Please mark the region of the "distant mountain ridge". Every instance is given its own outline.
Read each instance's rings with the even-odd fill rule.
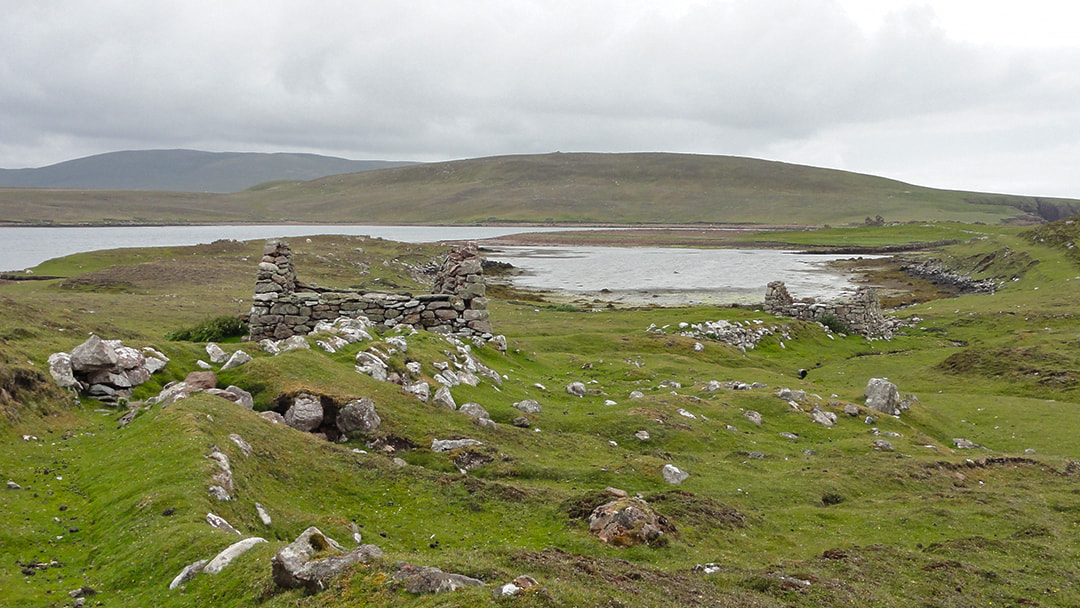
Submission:
[[[353,160],[314,154],[213,152],[182,149],[168,150],[136,150],[112,152],[76,159],[38,168],[0,169],[0,187],[23,188],[65,188],[107,190],[136,190],[223,193],[238,192],[267,181],[305,181],[333,175],[407,166],[417,163],[407,161]]]

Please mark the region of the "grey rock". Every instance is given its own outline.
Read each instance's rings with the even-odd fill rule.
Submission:
[[[216,375],[213,372],[207,371],[190,372],[185,378],[183,382],[190,387],[196,390],[194,392],[216,387],[217,381]]]
[[[382,555],[382,551],[376,545],[363,545],[347,553],[342,546],[314,527],[309,527],[292,543],[278,551],[272,559],[272,577],[276,584],[287,589],[304,588],[311,594],[325,589],[328,582],[349,566],[356,563],[362,563]],[[333,555],[317,560],[310,559],[316,554],[330,551]]]
[[[812,421],[827,427],[831,427],[837,423],[837,417],[835,413],[822,410],[820,407],[815,407],[811,412]]]
[[[269,514],[265,508],[261,503],[256,502],[255,505],[257,514],[260,520],[264,525],[269,526],[272,524],[272,520]]]
[[[249,550],[256,545],[267,542],[264,538],[252,537],[237,542],[231,545],[219,553],[213,558],[203,567],[202,572],[209,574],[218,574],[234,560],[241,555]]]
[[[799,436],[796,434],[788,432],[780,432],[780,436],[791,441],[795,441],[799,439]]]
[[[853,417],[857,417],[860,413],[860,409],[856,405],[848,403],[850,404],[845,404],[843,409],[844,413],[848,415]]]
[[[72,368],[75,372],[84,372],[112,368],[116,366],[118,358],[114,347],[108,344],[96,335],[92,335],[86,341],[72,349],[70,356]]]
[[[206,517],[207,523],[216,528],[239,535],[242,534],[223,518],[213,513],[208,513]]]
[[[211,342],[204,347],[212,363],[220,364],[225,362],[228,360],[229,356],[222,348],[215,343]]]
[[[200,359],[196,361],[196,366],[203,370],[210,370],[214,368],[211,363],[204,361]]]
[[[983,447],[965,438],[954,438],[953,442],[957,449],[975,449]]]
[[[431,450],[434,452],[445,452],[467,447],[483,445],[480,441],[469,438],[464,439],[450,440],[442,440],[436,439],[432,441]]]
[[[456,410],[456,404],[449,389],[445,386],[438,388],[432,400],[432,402],[437,406],[453,410]]]
[[[647,430],[642,430],[635,433],[634,436],[638,439],[642,441],[646,441],[650,439],[650,435]]]
[[[150,356],[152,357],[146,357],[145,363],[143,369],[152,374],[165,368],[168,360]]]
[[[315,430],[322,424],[324,415],[323,407],[319,398],[308,394],[300,394],[295,399],[293,404],[286,412],[284,416],[285,423],[292,428],[305,432],[310,432]]]
[[[276,342],[267,338],[264,338],[258,342],[259,347],[265,352],[271,355],[276,355],[280,354],[281,350]]]
[[[628,397],[630,399],[641,399],[645,396],[644,395],[641,391],[635,390],[630,393]]]
[[[751,410],[743,411],[743,415],[749,420],[755,424],[760,426],[763,422],[762,415],[758,412]]]
[[[278,343],[278,347],[281,352],[296,350],[310,349],[310,345],[305,336],[294,335]]]
[[[878,451],[889,452],[893,452],[894,448],[893,444],[887,440],[883,439],[875,439],[873,442],[873,448]]]
[[[524,416],[520,416],[513,419],[512,424],[513,426],[521,428],[530,428],[531,424],[530,420]]]
[[[209,494],[218,501],[230,501],[232,498],[228,490],[219,485],[211,485],[208,489]]]
[[[7,489],[12,490],[18,490],[22,489],[20,485],[14,481],[8,480],[6,486],[7,484]]]
[[[253,447],[238,434],[232,433],[227,437],[237,445],[245,457],[249,457],[253,452]]]
[[[195,562],[184,567],[181,571],[172,581],[169,586],[169,590],[174,589],[188,582],[201,572],[209,560],[203,559]]]
[[[238,350],[230,356],[221,369],[224,370],[232,369],[238,367],[251,361],[252,357],[246,352],[242,350]]]
[[[570,382],[566,387],[566,392],[571,395],[575,396],[582,397],[588,392],[584,384],[580,382]]]
[[[70,355],[66,353],[61,352],[50,355],[48,359],[49,370],[50,374],[61,388],[70,389],[78,389],[80,385],[79,381],[75,378]]]
[[[236,402],[247,409],[253,409],[254,405],[253,395],[247,391],[234,385],[230,385],[224,390],[237,396],[238,398]]]
[[[258,413],[260,417],[274,424],[280,424],[284,425],[285,421],[284,417],[280,413],[273,411],[265,411]]]
[[[386,381],[388,372],[386,363],[382,359],[371,353],[363,351],[357,353],[355,360],[356,364],[355,368],[358,373],[366,374],[379,381]]]
[[[489,418],[475,418],[475,424],[480,427],[490,429],[495,429],[497,426],[495,422]]]
[[[347,435],[354,432],[369,433],[378,429],[381,424],[381,420],[371,399],[367,398],[362,398],[350,402],[340,409],[336,420],[336,425],[339,431]]]
[[[448,592],[471,586],[484,586],[483,581],[459,574],[447,573],[435,567],[419,567],[404,563],[393,576],[393,580],[404,582],[406,591],[413,594],[424,595]]]
[[[536,401],[532,399],[526,399],[513,404],[514,408],[519,410],[526,414],[536,414],[542,411],[541,405]]]
[[[430,397],[430,388],[427,382],[421,382],[403,385],[405,391],[415,396],[421,401],[426,402]]]
[[[888,415],[899,415],[901,410],[899,406],[900,402],[900,396],[896,385],[883,378],[871,378],[868,383],[864,392],[867,407]]]
[[[468,416],[478,419],[490,419],[490,416],[486,409],[477,403],[473,402],[469,402],[460,406],[458,411]]]
[[[689,477],[689,473],[686,472],[671,464],[665,464],[661,472],[664,480],[670,484],[676,485],[680,484]]]

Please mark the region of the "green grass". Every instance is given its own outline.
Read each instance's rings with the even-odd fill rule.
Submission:
[[[491,413],[496,429],[478,428],[468,417],[435,407],[352,370],[359,343],[332,355],[315,349],[270,356],[245,343],[255,361],[219,374],[219,385],[236,384],[254,393],[257,410],[280,409],[298,392],[311,392],[340,404],[365,395],[374,401],[384,424],[375,434],[336,445],[275,425],[222,399],[202,396],[141,412],[127,427],[117,428],[118,411],[103,410],[87,399],[77,407],[49,383],[44,364],[49,353],[72,348],[91,331],[136,346],[153,345],[173,360],[133,397],[142,400],[195,368],[203,343],[166,341],[165,334],[211,317],[234,314],[252,286],[259,243],[224,248],[106,252],[48,263],[65,279],[0,286],[0,384],[8,394],[0,429],[0,473],[24,488],[0,491],[0,597],[13,605],[48,606],[66,602],[69,590],[88,584],[105,606],[634,606],[689,605],[744,606],[1068,606],[1080,603],[1077,579],[1080,453],[1070,421],[1080,400],[1073,372],[1080,357],[1080,334],[1075,309],[1080,270],[1064,243],[1005,229],[944,225],[863,229],[807,239],[877,245],[929,240],[970,229],[974,236],[932,254],[985,276],[1010,276],[999,293],[930,301],[898,312],[914,325],[889,341],[831,334],[821,327],[741,308],[607,309],[593,311],[492,299],[492,323],[509,341],[508,353],[473,346],[472,354],[505,378],[451,389],[458,404],[475,400]],[[323,237],[293,241],[302,279],[333,285],[383,281],[423,290],[410,269],[443,250],[435,247]],[[349,545],[351,523],[387,553],[382,559],[353,569],[318,596],[278,590],[270,580],[269,557],[311,524]],[[644,495],[677,529],[663,546],[616,549],[593,540],[579,514],[609,485]],[[166,585],[188,563],[209,557],[235,540],[202,521],[210,511],[267,540],[217,576],[203,575],[170,592]],[[787,338],[772,337],[744,353],[724,344],[678,335],[678,325],[720,319],[787,325]],[[399,560],[480,577],[490,587],[418,598],[389,582]],[[867,378],[885,376],[919,400],[899,418],[879,415],[873,425],[843,413],[842,404],[860,404]],[[394,370],[418,360],[427,381],[458,351],[441,336],[420,332],[391,361]],[[462,474],[453,455],[430,452],[432,439],[476,437],[490,462]],[[230,456],[236,485],[235,500],[219,504],[207,494],[214,446]],[[840,420],[826,429],[773,394],[781,387],[802,389]],[[489,588],[522,574],[536,577],[545,590],[512,600],[492,601]],[[62,287],[85,276],[130,281],[124,292]],[[530,397],[543,405],[528,429],[513,427],[514,403]],[[767,389],[705,391],[708,380],[765,383]],[[659,470],[670,462],[692,474],[680,487],[665,484]],[[24,576],[17,564],[53,561],[63,565]],[[246,458],[227,436],[237,432],[256,449]],[[591,394],[574,398],[563,389],[571,381],[585,382]],[[267,528],[256,517],[254,502],[266,505],[274,521]],[[953,449],[957,436],[987,447],[975,450]],[[874,451],[875,438],[888,438],[895,452]],[[743,416],[746,409],[763,414],[760,428]],[[391,455],[378,450],[384,443],[404,447]],[[718,563],[711,575],[694,567]],[[812,581],[807,588],[781,576]]]

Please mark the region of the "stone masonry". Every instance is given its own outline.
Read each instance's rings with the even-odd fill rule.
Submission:
[[[860,287],[850,301],[839,301],[819,303],[811,299],[794,300],[782,281],[772,281],[766,287],[764,307],[765,312],[775,315],[795,318],[800,320],[819,322],[829,316],[834,317],[849,328],[851,332],[866,336],[876,336],[890,334],[889,324],[881,312],[880,302],[875,289],[868,287]]]
[[[480,258],[475,243],[468,243],[448,254],[436,277],[434,293],[418,295],[321,288],[298,282],[292,262],[292,250],[286,242],[273,240],[267,242],[257,273],[253,305],[249,314],[250,340],[257,341],[265,338],[280,340],[296,335],[307,335],[320,320],[364,316],[374,323],[389,327],[404,324],[429,331],[490,339],[492,330],[489,320]]]

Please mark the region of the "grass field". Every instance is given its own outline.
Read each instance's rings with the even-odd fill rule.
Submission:
[[[115,421],[122,413],[85,398],[76,406],[47,376],[46,357],[81,343],[90,332],[163,351],[172,361],[132,397],[146,399],[206,358],[204,344],[167,341],[167,332],[247,309],[261,243],[100,252],[53,260],[34,270],[62,279],[0,284],[0,473],[23,489],[0,491],[0,603],[24,606],[68,605],[68,591],[89,585],[103,606],[762,606],[1077,606],[1080,448],[1075,439],[1080,331],[1074,306],[1080,291],[1080,269],[1069,245],[1079,233],[1064,221],[1031,231],[955,224],[769,234],[768,239],[800,246],[956,242],[925,253],[982,278],[1008,277],[997,294],[936,299],[893,312],[911,325],[890,341],[834,334],[819,325],[775,318],[745,307],[579,309],[509,296],[490,300],[492,323],[510,345],[505,355],[486,345],[471,351],[504,379],[452,388],[456,403],[478,402],[497,424],[483,429],[462,414],[420,402],[397,387],[354,372],[354,356],[374,344],[385,350],[391,331],[332,354],[316,349],[271,356],[244,342],[223,345],[253,354],[253,362],[218,374],[220,387],[233,383],[252,392],[258,410],[274,407],[303,391],[339,402],[367,395],[384,422],[374,435],[335,445],[269,422],[225,400],[199,394],[167,408],[149,407],[121,429]],[[327,285],[423,291],[416,268],[446,250],[359,237],[292,239],[300,278]],[[349,545],[352,523],[385,557],[353,568],[316,596],[276,588],[268,559],[310,525]],[[610,547],[591,537],[583,519],[607,486],[643,495],[675,528],[657,546]],[[170,592],[168,583],[186,565],[212,556],[237,538],[204,523],[208,511],[222,516],[244,533],[268,539],[218,575],[204,574]],[[401,560],[483,579],[487,587],[422,597],[408,593],[390,577]],[[777,326],[777,331],[746,353],[721,342],[680,335],[680,325],[721,320]],[[917,399],[909,411],[867,423],[861,395],[870,377],[886,377]],[[428,382],[456,348],[440,336],[420,332],[392,357],[391,368],[418,361]],[[220,503],[207,494],[214,446],[231,458],[236,499]],[[458,452],[433,453],[431,440],[463,437],[484,442],[472,452],[487,463],[462,473]],[[490,590],[524,573],[538,579],[543,590],[494,601]],[[514,402],[530,397],[543,404],[528,428],[516,428]],[[767,389],[706,391],[710,380],[765,383]],[[784,386],[810,394],[799,411],[774,394]],[[691,474],[677,487],[664,481],[659,471],[670,462]],[[831,429],[810,421],[813,404],[839,416]],[[255,448],[246,458],[227,436],[238,433]],[[570,381],[584,382],[590,393],[578,398],[563,390]],[[264,504],[274,520],[266,527],[256,516],[254,502]],[[874,439],[888,439],[895,451],[874,450]],[[957,437],[986,447],[957,450]],[[857,417],[842,412],[848,403],[862,408]],[[368,445],[397,445],[392,455]],[[760,412],[760,427],[743,413]]]

